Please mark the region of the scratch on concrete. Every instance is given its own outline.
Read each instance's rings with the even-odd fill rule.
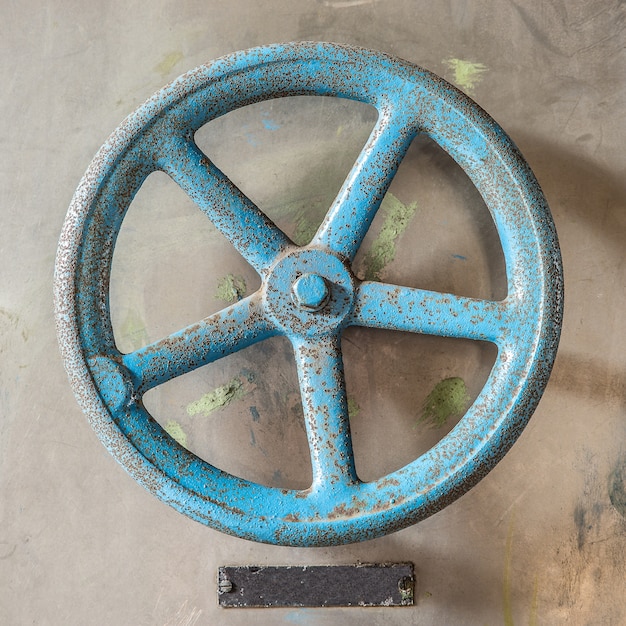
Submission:
[[[379,0],[323,0],[323,4],[328,7],[335,8],[347,8],[369,4],[373,4]]]
[[[514,626],[514,621],[513,617],[511,593],[511,573],[512,551],[514,528],[514,516],[512,516],[509,525],[506,542],[504,570],[503,575],[503,594],[504,616],[504,622],[505,626]]]
[[[195,606],[189,606],[189,603],[186,599],[175,615],[168,619],[168,621],[164,623],[164,626],[195,626],[202,615],[203,611]]]

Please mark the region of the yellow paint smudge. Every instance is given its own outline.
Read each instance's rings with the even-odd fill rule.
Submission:
[[[121,328],[121,337],[130,343],[132,349],[138,349],[150,343],[145,323],[139,313],[136,309],[130,309]]]
[[[165,427],[165,431],[176,441],[183,447],[187,448],[187,436],[182,427],[179,423],[174,420],[169,420]]]
[[[297,215],[295,219],[295,231],[293,236],[293,240],[296,245],[301,246],[307,245],[312,239],[317,232],[318,224],[310,220],[306,214],[303,212]]]
[[[352,398],[348,398],[347,401],[348,414],[350,418],[355,418],[358,414],[360,411],[360,407],[356,401]]]
[[[455,58],[449,58],[442,61],[454,74],[453,80],[455,84],[470,94],[476,85],[482,80],[482,74],[489,70],[483,63],[477,63]]]
[[[365,269],[365,280],[376,281],[381,279],[381,273],[384,269],[395,257],[397,240],[407,228],[417,209],[417,202],[406,205],[388,191],[383,199],[380,210],[384,218],[380,232],[365,256],[363,262]]]
[[[170,52],[166,54],[162,61],[154,69],[163,76],[165,76],[169,74],[176,64],[184,58],[183,52],[179,50],[175,50]]]
[[[511,572],[513,545],[513,541],[515,525],[515,517],[513,513],[509,523],[505,547],[505,552],[503,578],[503,599],[504,621],[504,626],[514,626],[513,605],[511,594]],[[538,575],[535,574],[533,581],[533,588],[530,606],[529,619],[529,626],[537,626],[538,620],[538,590],[539,582]]]
[[[240,378],[233,378],[232,380],[208,393],[204,395],[196,401],[191,403],[187,406],[187,413],[191,416],[201,414],[206,417],[217,410],[225,407],[235,400],[239,400],[243,398],[249,390],[244,389],[244,384]]]

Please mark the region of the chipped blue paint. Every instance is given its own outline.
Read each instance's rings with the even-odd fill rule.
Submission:
[[[164,501],[195,520],[232,535],[264,542],[300,546],[330,545],[365,540],[408,526],[440,510],[478,482],[508,450],[527,423],[544,389],[556,353],[562,316],[562,273],[557,238],[549,211],[535,178],[511,140],[490,117],[462,93],[430,72],[384,54],[333,44],[301,43],[261,47],[229,55],[185,74],[164,88],[124,121],[97,154],[75,193],[62,233],[56,262],[55,299],[59,338],[70,380],[81,406],[107,448],[138,482]],[[149,415],[140,399],[146,390],[279,333],[289,338],[295,351],[313,472],[313,484],[306,490],[272,488],[222,472],[178,445]],[[261,276],[259,291],[170,336],[127,354],[117,351],[110,319],[107,288],[114,246],[126,210],[146,176],[162,169],[184,190]],[[196,130],[210,120],[246,104],[285,95],[316,95],[354,99],[376,106],[380,116],[367,143],[310,244],[299,248],[201,152],[192,139]],[[401,469],[371,482],[361,482],[354,466],[340,344],[342,329],[354,325],[495,342],[499,354],[484,388],[459,424],[433,448]],[[350,265],[410,144],[418,132],[428,135],[457,161],[477,187],[490,211],[502,241],[509,292],[503,301],[487,301],[357,279]],[[307,291],[294,299],[292,287],[304,272],[316,277],[313,282],[328,289],[321,303]]]
[[[280,129],[280,125],[268,118],[266,118],[262,120],[263,125],[266,130],[273,131]]]
[[[260,419],[260,415],[258,410],[256,406],[250,406],[249,408],[252,418],[254,422],[258,422]]]

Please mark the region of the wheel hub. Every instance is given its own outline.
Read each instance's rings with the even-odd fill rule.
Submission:
[[[334,333],[344,325],[353,307],[356,280],[351,271],[338,257],[328,251],[302,248],[291,251],[276,263],[266,281],[265,297],[264,302],[268,316],[287,333],[293,333],[309,337],[323,334]]]
[[[296,304],[303,310],[311,312],[316,312],[323,308],[328,301],[330,294],[329,287],[323,277],[317,274],[305,273],[295,280],[292,286],[292,290]]]

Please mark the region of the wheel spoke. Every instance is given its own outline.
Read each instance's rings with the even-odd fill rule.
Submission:
[[[326,217],[312,243],[325,246],[349,259],[353,259],[374,218],[379,207],[416,132],[414,120],[404,111],[382,108],[376,126],[334,201]]]
[[[292,244],[288,238],[235,184],[212,163],[193,141],[170,137],[159,163],[164,170],[193,200],[209,218],[215,226],[234,246],[239,253],[262,275],[274,261],[279,253]]]
[[[257,297],[253,295],[225,309],[152,344],[122,356],[122,365],[129,371],[139,393],[143,393],[152,388],[169,380],[242,349],[275,334],[273,327],[265,320]]]
[[[455,295],[373,282],[363,282],[358,289],[355,308],[352,314],[351,325],[406,331],[440,336],[490,341],[501,345],[510,333],[511,323],[510,305],[505,301],[501,302],[474,299]]]
[[[310,338],[292,337],[298,371],[305,421],[311,456],[313,475],[313,491],[327,491],[338,487],[358,483],[355,469],[348,415],[343,366],[340,348],[339,335]]]

